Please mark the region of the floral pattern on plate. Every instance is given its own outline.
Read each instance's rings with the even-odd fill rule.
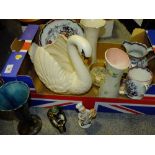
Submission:
[[[79,24],[72,20],[53,20],[55,21],[51,20],[53,21],[48,22],[43,29],[40,34],[39,39],[40,45],[43,46],[47,44],[49,44],[53,43],[59,34],[62,34],[66,36],[67,37],[68,37],[75,34],[82,36],[84,35],[84,34],[83,30]]]

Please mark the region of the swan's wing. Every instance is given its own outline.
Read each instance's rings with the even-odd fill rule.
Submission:
[[[48,83],[47,77],[44,65],[42,64],[44,64],[45,56],[43,53],[47,52],[43,49],[45,48],[39,47],[37,50],[35,55],[34,56],[34,67],[37,74],[42,82],[44,81],[44,83]]]
[[[64,49],[66,50],[61,51],[61,54],[68,55],[67,48],[67,38],[66,37],[62,35],[58,35],[58,37],[57,37],[55,42],[52,44],[45,45],[44,48],[47,49],[52,46],[54,46],[59,47],[61,50]]]
[[[32,44],[28,52],[28,53],[30,56],[30,58],[33,64],[33,62],[35,53],[39,47],[36,43],[32,43]]]
[[[44,46],[45,50],[52,56],[53,56],[56,61],[66,70],[70,72],[73,72],[74,70],[71,60],[67,51],[67,42],[65,38],[62,35],[58,36],[58,37],[55,43]]]
[[[36,56],[35,54],[34,64],[36,71],[38,75],[41,80],[46,86],[46,87],[55,92],[60,93],[67,93],[71,85],[72,80],[73,76],[71,75],[69,76],[70,73],[66,72],[59,64],[47,51],[43,50],[38,50]]]

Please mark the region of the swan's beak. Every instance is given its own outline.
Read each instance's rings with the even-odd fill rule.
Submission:
[[[82,49],[81,55],[82,61],[83,59],[84,64],[89,66],[91,62],[91,59],[85,56],[85,54],[83,50]]]

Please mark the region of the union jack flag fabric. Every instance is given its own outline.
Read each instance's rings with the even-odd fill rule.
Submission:
[[[99,98],[87,97],[67,96],[63,96],[47,95],[37,94],[33,89],[31,92],[31,105],[35,107],[40,107],[49,108],[55,105],[59,106],[63,106],[64,109],[74,110],[77,103],[81,102],[83,103],[85,107],[89,109],[94,108],[99,112],[121,113],[138,114],[147,114],[154,115],[155,113],[155,95],[146,94],[142,100],[137,100],[118,98]]]

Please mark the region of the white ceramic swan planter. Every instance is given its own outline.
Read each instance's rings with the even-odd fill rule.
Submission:
[[[91,76],[88,69],[83,62],[79,54],[80,53],[82,52],[86,57],[91,57],[92,48],[87,40],[81,36],[75,35],[72,36],[67,39],[65,36],[61,35],[56,39],[56,42],[52,44],[46,45],[44,47],[40,47],[34,43],[32,45],[29,51],[30,57],[34,65],[35,69],[36,72],[40,79],[45,85],[48,88],[52,91],[57,93],[66,94],[82,94],[86,92],[90,89],[92,85],[92,81]]]

